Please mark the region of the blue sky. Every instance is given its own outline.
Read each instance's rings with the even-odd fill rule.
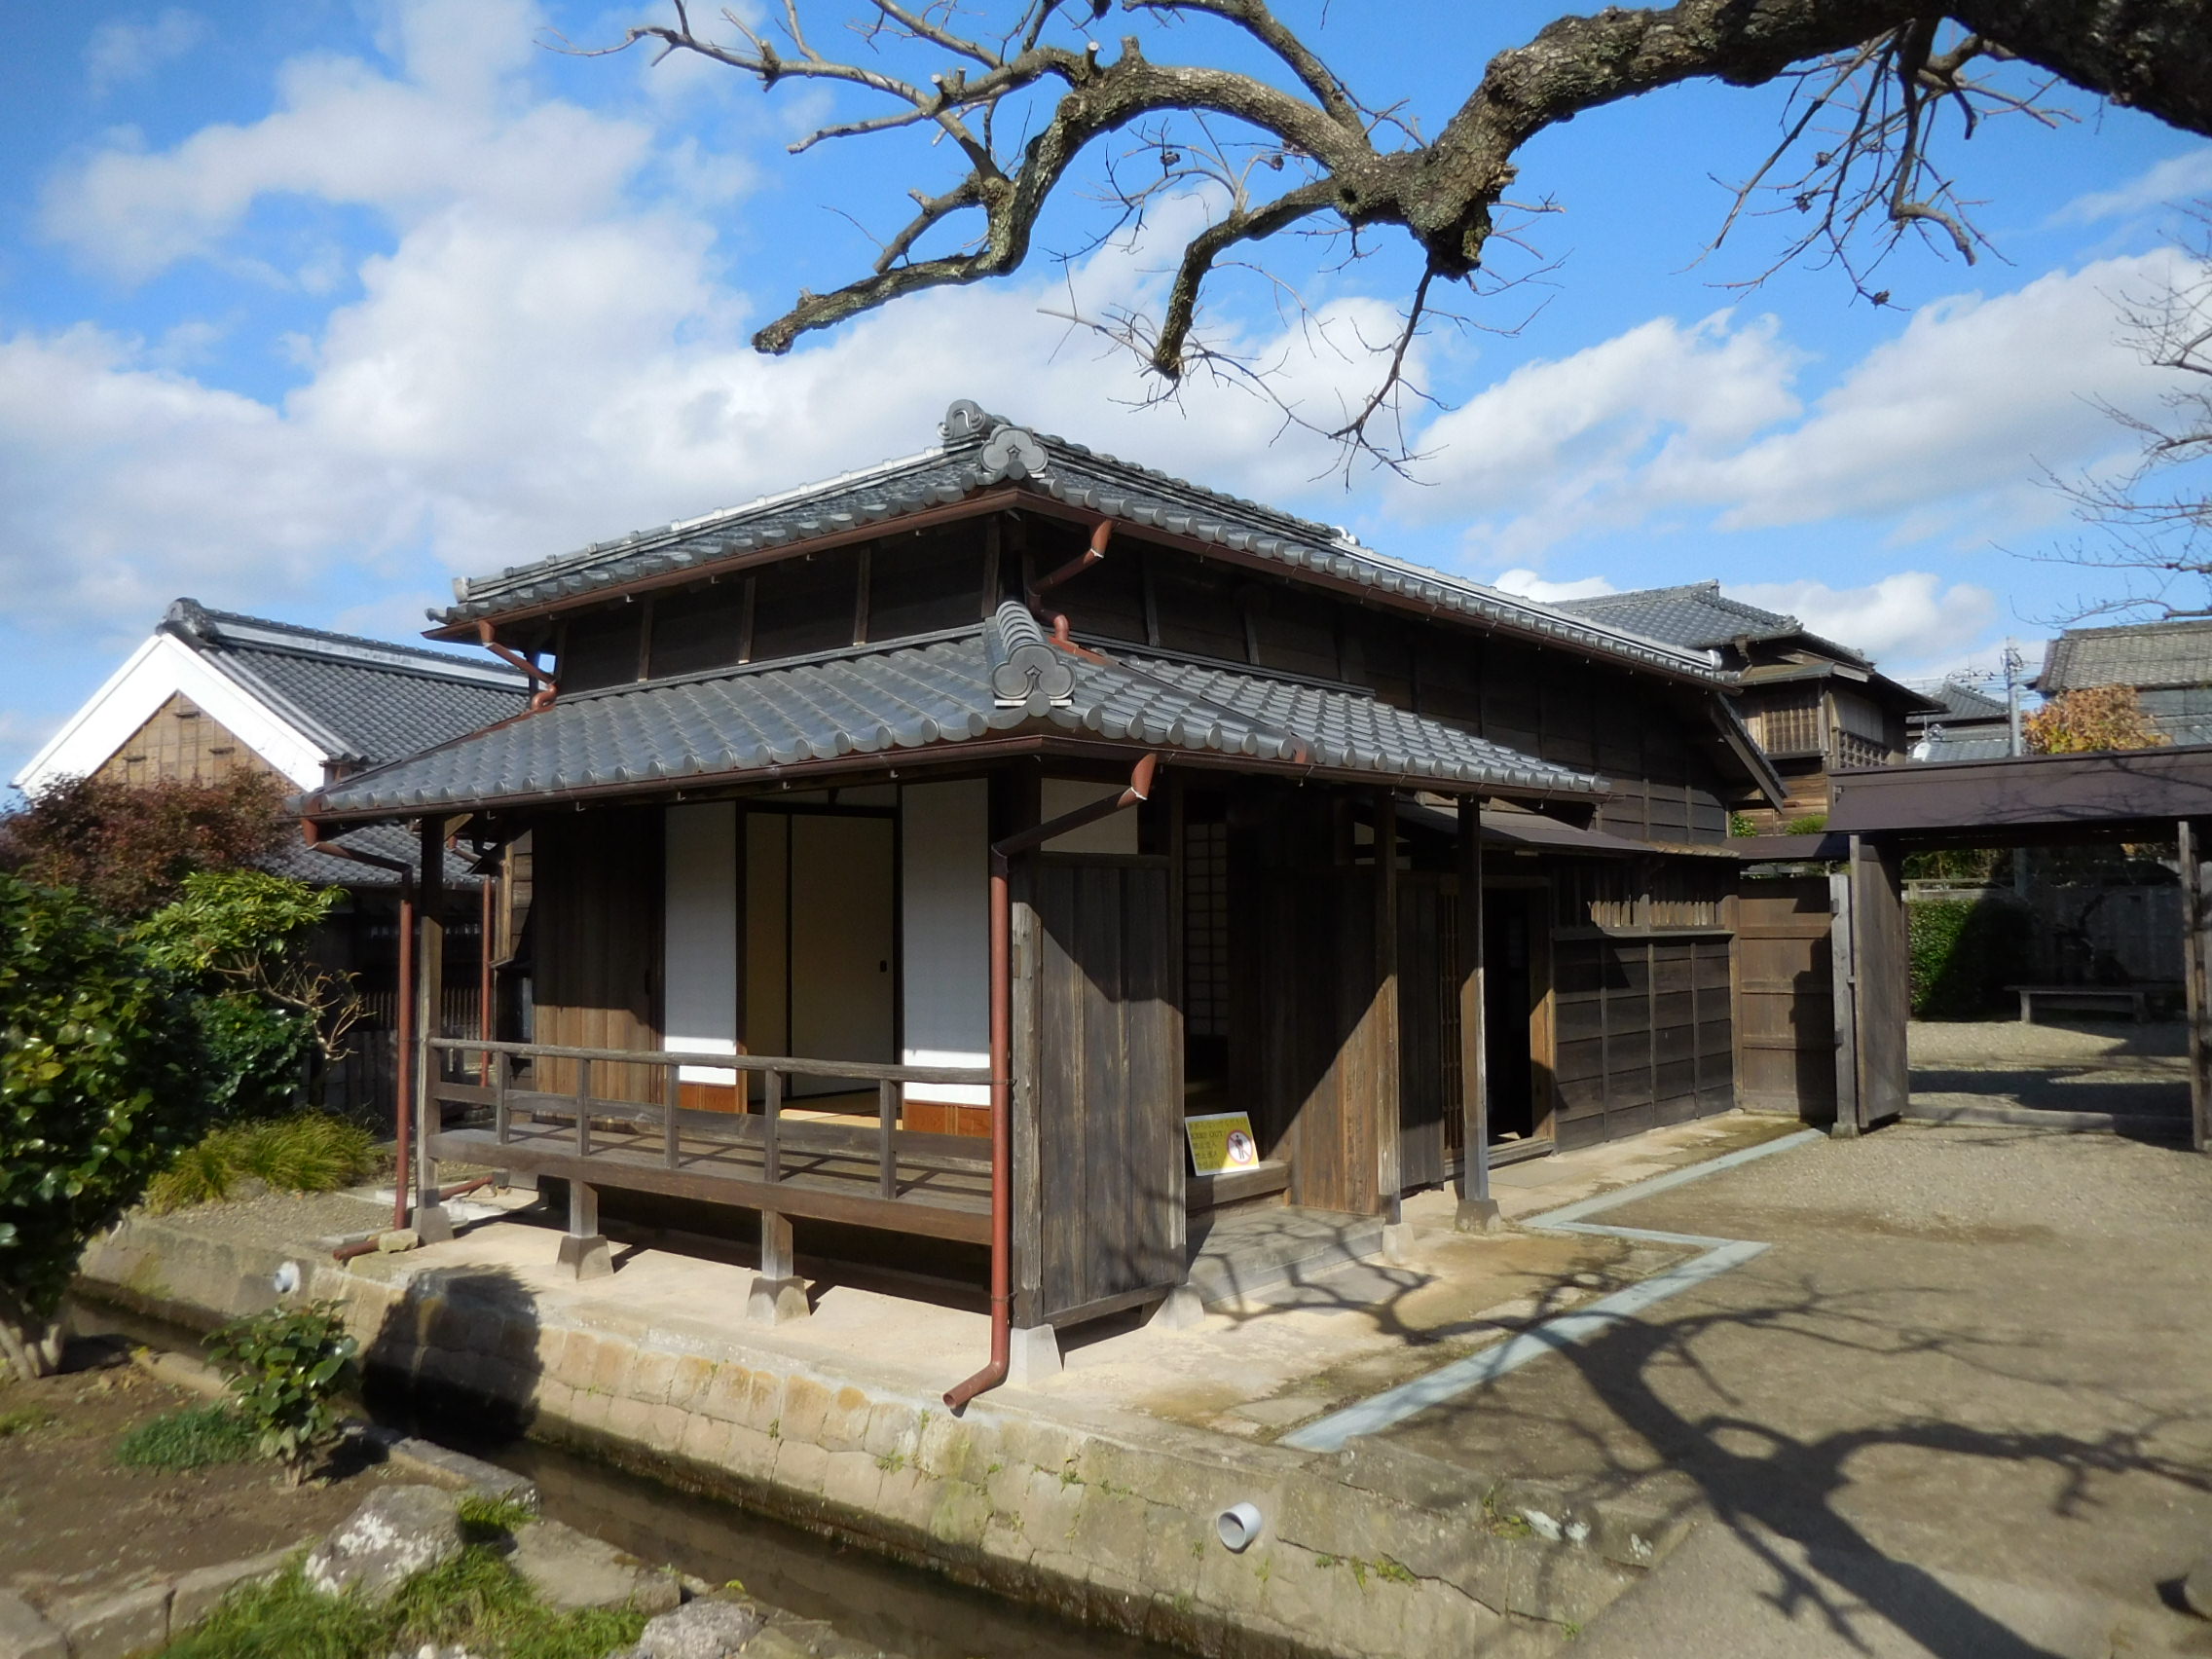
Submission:
[[[602,43],[666,11],[656,0],[232,0],[201,6],[17,7],[0,93],[0,777],[12,772],[181,593],[213,605],[402,638],[457,573],[498,568],[922,447],[958,395],[1104,449],[1350,526],[1385,551],[1544,593],[1717,578],[1918,675],[1993,662],[2007,635],[2037,640],[2095,578],[2020,557],[2076,535],[2045,475],[2112,466],[2128,446],[2098,404],[2153,409],[2159,383],[2115,341],[2115,303],[2170,273],[2177,201],[2212,194],[2212,147],[2082,98],[2062,131],[1992,124],[1958,155],[1997,254],[1973,266],[1904,250],[1884,271],[1898,304],[1875,311],[1833,273],[1795,268],[1750,293],[1722,285],[1763,268],[1780,232],[1763,221],[1700,264],[1737,177],[1774,141],[1779,92],[1690,87],[1588,115],[1526,150],[1517,194],[1553,199],[1530,281],[1463,308],[1493,329],[1440,332],[1421,347],[1422,377],[1446,406],[1419,418],[1419,478],[1329,476],[1331,454],[1244,391],[1208,386],[1149,410],[1133,368],[1054,314],[1156,302],[1168,232],[1200,204],[1169,204],[1154,236],[994,285],[913,300],[766,361],[745,343],[798,289],[848,280],[872,251],[833,203],[877,229],[897,224],[906,188],[945,183],[947,161],[907,140],[845,142],[792,160],[783,147],[835,104],[804,87],[767,96],[711,63],[561,55],[547,42]],[[1361,387],[1410,262],[1390,244],[1344,271],[1290,267],[1321,331],[1285,318],[1250,284],[1222,293],[1208,328],[1271,363],[1316,416]],[[1316,36],[1371,104],[1399,101],[1434,131],[1493,53],[1540,27],[1548,7],[1438,5],[1334,9]],[[1047,221],[1042,248],[1078,247],[1089,210],[1075,197]],[[1193,24],[1148,43],[1154,57],[1208,54],[1211,36]],[[1320,0],[1280,0],[1284,15],[1311,24]]]

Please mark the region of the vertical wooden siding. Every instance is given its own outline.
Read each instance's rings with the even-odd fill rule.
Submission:
[[[1775,880],[1743,880],[1737,902],[1739,1056],[1743,1104],[1750,1109],[1793,1114],[1809,1122],[1832,1122],[1836,1112],[1835,1035],[1828,880],[1816,876]]]
[[[1729,938],[1717,934],[1687,937],[1554,937],[1557,1126],[1559,1146],[1565,1150],[1730,1109],[1735,1104]]]
[[[1182,1029],[1167,860],[1095,859],[1040,855],[1031,877],[1032,924],[1022,931],[1034,944],[1033,1014],[1023,1023],[1031,1050],[1037,1260],[1022,1276],[1035,1295],[1025,1323],[1045,1323],[1113,1298],[1180,1282],[1184,1270],[1184,1151],[1182,1143]]]
[[[661,1043],[660,997],[663,830],[658,808],[602,810],[547,816],[534,828],[534,888],[535,1041],[555,1046],[652,1050]],[[659,1099],[660,1073],[643,1066],[600,1064],[593,1067],[592,1091],[595,1097],[645,1101]],[[540,1086],[563,1091],[575,1088],[574,1063],[548,1062]]]

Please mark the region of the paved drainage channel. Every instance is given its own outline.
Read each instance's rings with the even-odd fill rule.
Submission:
[[[1545,1321],[1507,1340],[1309,1424],[1284,1437],[1281,1444],[1308,1451],[1337,1452],[1355,1437],[1382,1432],[1428,1409],[1479,1388],[1537,1358],[1588,1341],[1631,1319],[1647,1309],[1747,1262],[1769,1248],[1767,1243],[1604,1225],[1584,1219],[1761,1158],[1825,1138],[1819,1130],[1804,1130],[1545,1212],[1522,1224],[1530,1231],[1588,1235],[1698,1249],[1699,1254],[1624,1289]]]
[[[467,1423],[432,1418],[388,1423],[478,1456],[536,1483],[544,1514],[649,1562],[666,1563],[717,1585],[738,1580],[750,1596],[806,1618],[824,1620],[851,1641],[912,1659],[1171,1659],[1170,1650],[1088,1627],[768,1518],[552,1447],[522,1440],[489,1443]],[[99,1304],[73,1302],[67,1315],[72,1334],[119,1336],[153,1347],[199,1355],[199,1333],[187,1327]]]

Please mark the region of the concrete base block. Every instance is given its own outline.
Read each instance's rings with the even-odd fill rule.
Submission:
[[[1063,1364],[1054,1328],[1048,1324],[1028,1328],[1017,1327],[1011,1330],[1010,1360],[1007,1383],[1016,1387],[1033,1387],[1061,1373]]]
[[[1415,1251],[1415,1230],[1412,1223],[1402,1221],[1385,1224],[1382,1229],[1382,1252],[1385,1262],[1393,1266],[1406,1266],[1412,1261]]]
[[[561,1240],[557,1261],[559,1266],[571,1269],[577,1280],[589,1280],[611,1275],[613,1271],[608,1241],[602,1234],[586,1236],[566,1235]]]
[[[417,1205],[411,1220],[413,1230],[422,1243],[431,1244],[449,1241],[455,1236],[451,1218],[441,1204]]]
[[[7,1659],[68,1659],[68,1647],[64,1638],[20,1596],[12,1591],[0,1590],[0,1655]]]
[[[1503,1224],[1500,1207],[1496,1200],[1488,1198],[1479,1199],[1463,1198],[1457,1201],[1455,1218],[1455,1227],[1457,1232],[1484,1234],[1499,1231]]]
[[[1857,1123],[1848,1123],[1840,1120],[1831,1124],[1828,1130],[1829,1138],[1836,1140],[1853,1140],[1861,1138],[1861,1130]]]
[[[805,1280],[795,1277],[772,1278],[757,1273],[752,1281],[745,1316],[749,1322],[776,1325],[809,1316],[811,1310],[806,1294]]]
[[[1187,1330],[1198,1324],[1205,1316],[1203,1303],[1197,1290],[1187,1284],[1171,1290],[1166,1297],[1154,1310],[1147,1320],[1148,1328],[1170,1332]]]

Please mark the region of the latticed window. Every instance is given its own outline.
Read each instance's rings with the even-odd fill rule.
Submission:
[[[1224,822],[1191,822],[1185,828],[1184,937],[1185,940],[1185,1014],[1187,1034],[1198,1037],[1227,1037],[1229,1022],[1229,952],[1228,825]]]
[[[1869,767],[1880,766],[1887,762],[1889,751],[1886,745],[1839,728],[1834,734],[1831,764],[1839,768]]]

